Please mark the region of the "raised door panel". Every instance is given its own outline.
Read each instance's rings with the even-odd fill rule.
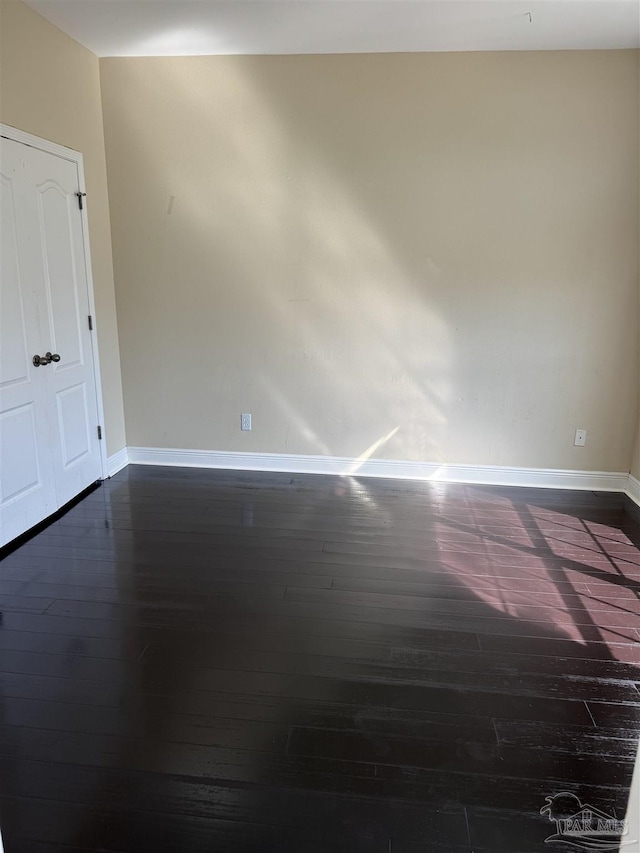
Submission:
[[[79,301],[77,290],[79,282],[74,263],[71,216],[78,218],[77,200],[55,182],[47,181],[37,188],[40,227],[45,265],[45,279],[51,344],[54,352],[64,348],[64,361],[56,368],[60,371],[66,371],[83,363],[82,341],[80,332]],[[75,203],[75,210],[70,210],[70,205]]]
[[[2,287],[0,307],[0,388],[5,389],[28,381],[30,370],[27,343],[26,325],[18,249],[16,226],[16,181],[0,173],[2,199],[0,246],[2,270]]]
[[[68,469],[91,453],[91,445],[90,426],[88,422],[87,413],[89,408],[86,396],[86,383],[80,383],[74,386],[65,387],[56,393],[56,404],[59,432],[62,444],[60,448],[63,468]]]
[[[0,412],[0,469],[2,473],[0,485],[0,503],[5,507],[26,497],[43,486],[38,457],[38,439],[35,406],[33,402],[28,402],[23,405],[13,406]],[[16,448],[21,449],[16,454]]]

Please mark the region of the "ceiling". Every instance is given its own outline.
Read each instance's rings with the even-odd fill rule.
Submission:
[[[516,50],[640,48],[640,0],[436,0],[26,0],[31,7],[99,56],[205,55],[210,54],[273,54]]]

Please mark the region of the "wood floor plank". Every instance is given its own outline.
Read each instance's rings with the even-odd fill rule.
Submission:
[[[353,795],[328,796],[322,792],[267,787],[257,796],[255,786],[236,783],[223,784],[209,783],[178,777],[135,773],[113,769],[105,773],[97,768],[36,762],[26,762],[18,781],[16,795],[92,805],[92,790],[100,786],[105,800],[114,808],[136,811],[155,811],[155,802],[164,802],[166,813],[211,819],[215,818],[244,823],[249,822],[309,829],[315,833],[324,831],[328,821],[337,823],[347,831],[350,826],[366,826],[373,837],[385,838],[391,829],[397,837],[419,840],[426,838],[438,839],[448,838],[450,829],[464,829],[465,819],[462,807],[439,802],[431,805],[419,802],[399,801],[379,803],[370,798]],[[14,769],[10,761],[0,763],[5,774],[10,774]]]
[[[590,755],[548,752],[543,754],[540,750],[501,745],[462,742],[455,745],[404,737],[375,735],[342,731],[336,732],[327,730],[294,728],[288,741],[288,754],[306,757],[343,758],[350,761],[409,767],[452,770],[463,765],[468,773],[492,777],[499,774],[502,767],[508,764],[512,776],[529,779],[536,778],[555,783],[575,774],[592,784],[615,785],[628,762],[609,757],[606,763]]]

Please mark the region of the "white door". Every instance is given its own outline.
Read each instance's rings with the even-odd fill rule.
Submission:
[[[29,220],[27,179],[18,157],[18,146],[6,145],[2,139],[0,166],[0,397],[0,544],[6,543],[57,509],[48,426],[42,418],[46,409],[47,387],[45,371],[33,369],[31,355],[40,350],[42,339],[38,306],[46,300],[40,261],[32,244],[33,236],[19,224]]]
[[[97,396],[93,364],[91,333],[88,320],[89,306],[82,224],[78,198],[78,164],[18,143],[8,143],[20,148],[28,172],[39,225],[36,250],[43,260],[43,275],[46,298],[43,314],[41,347],[47,352],[60,356],[60,360],[36,369],[47,377],[49,391],[48,412],[50,426],[52,458],[58,505],[64,504],[101,476],[101,463],[98,430]]]
[[[0,139],[0,175],[2,243],[0,301],[0,546],[14,538],[59,508],[102,475],[98,428],[98,408],[92,349],[83,229],[77,194],[80,186],[77,162],[4,138]],[[40,367],[33,363],[34,355],[42,357]]]

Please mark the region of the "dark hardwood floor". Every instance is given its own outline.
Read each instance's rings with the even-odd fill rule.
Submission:
[[[226,853],[536,853],[570,848],[544,842],[556,826],[540,810],[546,798],[565,791],[605,812],[624,817],[640,730],[640,511],[623,495],[129,466],[0,563],[0,681],[2,825],[7,853],[79,850]]]

